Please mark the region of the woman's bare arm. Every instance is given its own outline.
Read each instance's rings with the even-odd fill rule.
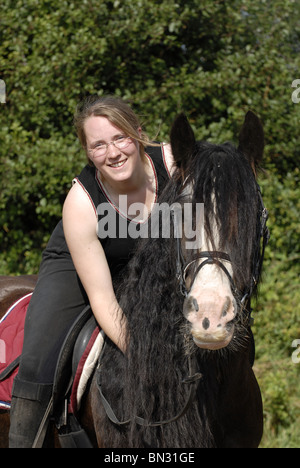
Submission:
[[[96,230],[97,226],[97,219],[92,205],[87,195],[79,184],[75,184],[70,191],[64,204],[63,211],[63,226],[66,239],[76,270],[78,274],[89,299],[91,307],[96,319],[101,327],[110,339],[124,352],[125,350],[125,328],[126,324],[125,320],[121,320],[122,314],[114,292],[111,275],[104,251],[98,239]]]

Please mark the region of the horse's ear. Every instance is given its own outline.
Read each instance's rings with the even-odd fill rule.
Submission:
[[[184,171],[186,167],[188,162],[195,151],[196,145],[196,141],[194,133],[189,123],[187,118],[184,113],[178,115],[173,124],[170,135],[170,139],[172,150],[173,156],[177,166]]]
[[[260,164],[262,162],[264,149],[264,132],[262,124],[258,117],[251,111],[248,111],[246,115],[244,123],[240,133],[239,140],[239,150],[246,156],[250,163],[255,173],[256,169]]]

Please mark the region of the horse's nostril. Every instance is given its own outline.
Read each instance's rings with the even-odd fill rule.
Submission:
[[[205,331],[206,330],[210,327],[210,320],[207,318],[205,318],[202,323],[202,325]]]

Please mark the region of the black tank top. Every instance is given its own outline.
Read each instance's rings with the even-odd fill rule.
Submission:
[[[140,229],[143,223],[136,222],[122,214],[118,209],[110,200],[100,180],[99,174],[96,168],[88,165],[86,165],[79,176],[73,180],[81,185],[89,197],[93,206],[98,219],[98,236],[105,253],[106,257],[111,273],[113,279],[115,279],[123,268],[128,262],[132,256],[136,247]],[[152,165],[155,174],[156,190],[156,202],[170,177],[165,160],[162,146],[160,147],[146,147],[146,156]]]

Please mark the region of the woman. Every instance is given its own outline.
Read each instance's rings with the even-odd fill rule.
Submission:
[[[127,229],[131,222],[143,224],[172,172],[172,154],[168,145],[151,145],[132,109],[121,99],[109,96],[105,97],[91,96],[78,106],[74,121],[79,139],[86,152],[89,163],[77,178],[64,203],[62,220],[55,229],[43,254],[38,281],[28,309],[25,326],[24,346],[18,375],[14,383],[11,413],[10,447],[32,447],[36,435],[51,395],[55,369],[59,352],[69,329],[85,306],[89,304],[99,324],[111,340],[124,352],[125,348],[125,324],[112,286],[132,256],[137,240],[124,235],[124,221]],[[117,225],[113,232],[105,233],[98,229],[104,217],[103,204],[112,211]],[[128,218],[129,209],[136,201],[143,204],[145,213],[139,213],[140,220]],[[122,213],[119,207],[122,199]]]

